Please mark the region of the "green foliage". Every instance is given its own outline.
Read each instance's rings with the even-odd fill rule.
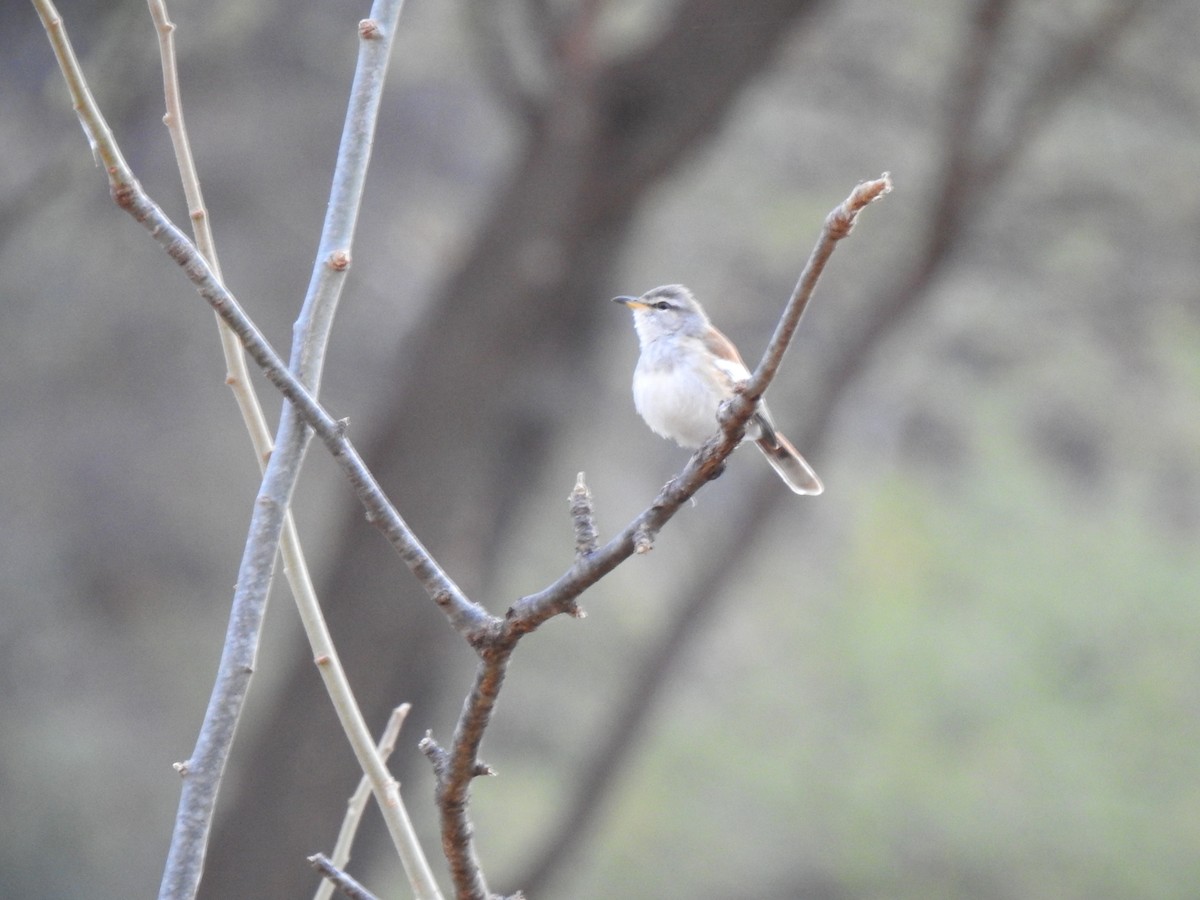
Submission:
[[[980,470],[991,473],[955,496],[930,490],[905,474],[887,478],[866,492],[832,596],[815,602],[781,594],[768,598],[769,610],[741,634],[725,631],[677,697],[663,735],[625,792],[589,884],[578,896],[797,896],[819,884],[855,897],[1182,897],[1200,877],[1195,848],[1200,842],[1200,784],[1195,763],[1200,727],[1193,700],[1200,667],[1194,636],[1200,632],[1200,558],[1172,551],[1160,532],[1132,510],[1109,504],[1092,517],[1065,503],[1030,502],[1059,488],[1015,443],[995,438],[983,447]]]

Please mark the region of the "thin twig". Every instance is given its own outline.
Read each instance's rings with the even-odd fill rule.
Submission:
[[[614,778],[622,771],[635,745],[634,740],[669,682],[666,676],[692,638],[703,633],[705,624],[731,580],[737,581],[746,546],[757,546],[757,536],[770,516],[762,511],[786,496],[772,473],[764,472],[751,496],[743,498],[721,544],[705,550],[703,563],[681,579],[668,606],[674,612],[653,643],[636,654],[622,653],[622,665],[627,682],[621,699],[612,705],[611,724],[588,750],[588,759],[569,782],[562,808],[543,831],[542,845],[538,846],[517,881],[532,897],[553,896],[546,886],[553,883],[556,872],[575,863],[575,855],[590,844],[584,836],[601,808]]]
[[[323,886],[330,886],[330,894],[334,887],[345,896],[354,900],[377,900],[377,898],[355,879],[343,871],[324,855],[319,853],[307,858],[311,865],[324,876]]]
[[[828,214],[818,241],[802,272],[760,363],[740,393],[742,406],[747,407],[746,417],[751,414],[776,373],[815,289],[817,282],[838,242],[850,234],[860,212],[869,204],[892,190],[891,176],[885,172],[877,179],[860,183],[845,200]]]
[[[233,328],[268,377],[293,404],[299,417],[316,431],[346,471],[371,515],[380,513],[387,518],[380,525],[427,588],[445,579],[431,594],[482,656],[473,688],[465,703],[437,788],[443,823],[443,842],[460,897],[489,897],[475,854],[467,810],[468,788],[471,779],[489,770],[478,759],[478,749],[506,671],[508,660],[519,639],[556,614],[570,611],[579,595],[650,539],[703,484],[719,473],[722,463],[739,442],[757,397],[767,388],[833,245],[848,233],[857,211],[888,188],[887,178],[862,186],[827,219],[824,231],[763,360],[743,395],[733,400],[723,418],[722,431],[697,452],[678,476],[665,486],[652,505],[604,547],[574,565],[547,589],[519,600],[500,621],[463,597],[419,544],[391,506],[337,423],[287,371],[245,313],[183,236],[131,179],[114,185],[115,200],[143,223],[184,269],[201,294]],[[349,264],[337,251],[326,259],[334,266]],[[117,169],[109,165],[110,179]]]
[[[192,226],[193,237],[198,250],[209,264],[217,280],[223,280],[210,222],[187,132],[179,86],[174,40],[175,25],[170,20],[163,0],[148,0],[149,8],[158,34],[166,111],[163,119],[171,139]],[[221,343],[227,369],[226,382],[234,396],[259,460],[260,469],[264,469],[273,446],[273,440],[260,402],[250,380],[242,344],[226,323],[216,316]],[[297,539],[294,554],[304,566],[303,555]],[[295,540],[294,527],[285,527],[284,544],[288,543],[288,531]]]
[[[344,869],[351,859],[351,848],[368,801],[372,793],[372,781],[364,774],[358,786],[347,802],[347,810],[329,859],[338,869]],[[393,710],[376,749],[379,759],[385,764],[393,751],[401,728],[410,709],[410,704],[405,703]],[[326,880],[321,882],[313,900],[329,900],[334,888],[332,883]]]
[[[467,636],[488,625],[491,618],[482,608],[468,599],[426,550],[386,496],[346,434],[345,422],[333,418],[288,368],[232,294],[216,276],[195,247],[143,190],[120,155],[119,149],[88,90],[51,0],[33,0],[42,17],[85,130],[108,174],[114,200],[135,218],[180,266],[201,295],[234,332],[266,377],[296,409],[341,467],[367,511],[367,519],[384,533],[414,575],[459,631]],[[332,266],[348,266],[348,257],[338,253],[326,261]]]
[[[285,517],[280,546],[284,570],[318,669],[347,738],[364,772],[362,791],[365,797],[373,787],[389,832],[401,857],[425,858],[407,821],[407,813],[382,758],[378,758],[364,718],[354,695],[323,616],[290,508]],[[166,107],[164,119],[171,137],[193,227],[196,246],[220,279],[220,270],[205,204],[187,134],[179,87],[174,44],[175,26],[169,19],[164,0],[147,0],[159,37]],[[242,343],[219,315],[217,321],[228,374],[225,380],[234,394],[263,472],[274,444],[248,372]],[[341,867],[348,858],[348,846],[343,857],[335,846],[334,861]],[[412,887],[421,896],[424,881],[419,877]],[[332,892],[331,883],[323,880],[321,890]],[[417,871],[428,871],[428,862],[420,862]],[[355,96],[368,96],[360,90]]]
[[[179,817],[162,888],[163,896],[192,896],[199,881],[215,797],[253,663],[278,540],[308,437],[300,417],[285,410],[280,437],[260,490],[240,571],[227,640],[214,692],[194,756],[177,767],[185,779]],[[379,92],[402,0],[377,3],[374,19],[359,24],[364,47],[351,96],[360,100],[349,116],[318,262],[297,333],[293,356],[297,373],[315,386],[319,377],[329,327],[346,267]],[[198,274],[226,302],[226,319],[244,340],[247,333],[257,336],[259,356],[272,358],[277,377],[293,384],[312,406],[316,404],[301,382],[288,371],[243,312],[240,331],[228,312],[239,308],[209,264],[145,194],[131,172],[89,90],[59,16],[50,0],[34,0],[94,153],[107,172],[115,202],[133,215],[187,269]],[[439,896],[423,857],[401,848],[410,877],[426,886],[428,897]],[[380,764],[381,794],[386,796],[387,773]],[[343,430],[327,416],[331,433]],[[415,837],[405,842],[415,848]]]
[[[559,612],[566,611],[563,605],[573,600],[632,553],[637,535],[654,535],[703,484],[719,473],[721,464],[739,443],[746,423],[754,411],[757,399],[765,392],[775,374],[823,269],[838,241],[848,235],[858,213],[869,203],[891,189],[890,177],[885,173],[881,178],[859,184],[847,199],[828,215],[817,243],[796,285],[779,324],[754,373],[743,389],[726,407],[721,431],[697,450],[681,473],[664,486],[653,503],[628,525],[622,532],[585,560],[579,560],[553,583],[541,591],[522,598],[509,610],[507,622],[529,631]]]
[[[195,750],[188,762],[173,836],[159,897],[194,897],[201,875],[217,794],[253,669],[280,536],[311,434],[293,407],[285,405],[277,438],[260,487],[237,583],[224,652]],[[311,391],[318,387],[334,314],[344,280],[388,55],[403,2],[383,0],[372,9],[375,25],[369,33],[360,27],[360,53],[325,222],[313,276],[295,327],[290,369]],[[412,883],[433,886],[428,896],[436,896],[436,886],[419,850],[406,816],[395,816],[395,841]],[[385,770],[378,775],[382,803],[394,802],[397,793]],[[381,767],[366,738],[362,762],[367,772]]]
[[[472,687],[466,699],[448,751],[427,738],[423,744],[434,765],[437,780],[436,797],[441,816],[443,849],[449,862],[457,896],[471,900],[487,900],[491,897],[475,849],[469,807],[471,781],[481,772],[478,753],[514,649],[521,638],[555,615],[572,612],[581,593],[634,553],[671,518],[695,492],[719,472],[726,457],[736,448],[757,402],[771,382],[824,267],[838,242],[849,234],[857,216],[866,205],[891,190],[890,177],[885,173],[880,179],[860,184],[829,216],[757,369],[741,394],[728,404],[720,431],[693,455],[684,470],[663,488],[653,503],[618,535],[596,551],[578,555],[571,568],[546,589],[516,601],[498,625],[481,636],[475,646],[481,656]]]

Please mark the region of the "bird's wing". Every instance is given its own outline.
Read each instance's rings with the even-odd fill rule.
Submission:
[[[713,355],[719,368],[730,378],[731,385],[743,382],[750,378],[751,374],[734,345],[727,337],[714,327],[710,327],[703,339],[703,343],[706,350]]]
[[[705,347],[714,356],[717,366],[728,379],[730,389],[748,380],[752,375],[734,345],[725,335],[715,328],[710,328],[704,340]],[[750,421],[751,425],[757,425],[758,436],[767,441],[770,446],[778,446],[775,427],[769,411],[764,401],[760,400],[758,408]],[[751,437],[756,437],[754,428],[750,428]]]

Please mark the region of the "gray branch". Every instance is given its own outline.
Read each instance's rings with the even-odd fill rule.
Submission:
[[[449,751],[427,742],[438,780],[437,797],[442,817],[443,843],[459,897],[489,898],[489,893],[475,853],[468,810],[470,781],[490,771],[477,755],[512,654],[520,638],[559,613],[575,613],[579,595],[635,552],[647,551],[659,530],[705,483],[720,474],[725,460],[738,444],[757,401],[772,380],[833,246],[849,233],[858,211],[891,187],[887,177],[861,185],[829,217],[761,363],[746,386],[721,415],[721,429],[662,490],[650,506],[604,547],[579,554],[573,566],[546,589],[518,600],[501,620],[466,598],[421,545],[386,497],[346,436],[344,425],[325,412],[302,379],[288,369],[190,242],[141,189],[121,159],[110,134],[98,142],[117,204],[132,214],[184,269],[201,294],[239,337],[250,355],[290,403],[256,507],[230,626],[230,648],[222,662],[222,677],[244,687],[253,666],[257,629],[270,580],[279,531],[311,427],[341,465],[368,511],[368,518],[381,528],[450,620],[481,656],[475,682],[466,700]],[[312,291],[339,284],[349,261],[349,233],[343,241],[322,241]],[[298,333],[293,350],[294,369],[315,384],[323,355]],[[237,712],[214,702],[209,711],[213,734],[232,734]],[[306,303],[307,320],[318,333],[332,316],[333,307]],[[190,830],[203,822],[181,803],[180,828]],[[76,103],[87,128],[89,114],[103,127],[98,111]],[[191,778],[202,756],[180,767]],[[238,601],[245,596],[262,598],[258,606]],[[200,742],[205,746],[210,730],[207,725]],[[362,36],[377,36],[372,26]]]
[[[198,889],[218,792],[255,663],[281,532],[312,433],[296,405],[285,403],[275,443],[255,504],[235,591],[225,645],[210,700],[194,752],[182,770],[184,781],[173,835],[160,889],[160,898],[193,897]],[[387,63],[403,0],[376,0],[371,18],[360,23],[360,50],[325,222],[309,288],[294,329],[290,373],[311,393],[318,389],[332,324],[345,280]],[[135,182],[113,192],[117,202],[146,224],[161,213]],[[150,231],[180,262],[184,247],[192,258],[186,269],[204,261],[183,236],[161,226]],[[205,276],[219,283],[210,271]]]
[[[376,896],[369,891],[355,879],[339,868],[324,854],[319,853],[307,858],[310,865],[326,879],[342,894],[352,900],[377,900]]]
[[[694,454],[682,472],[664,487],[652,504],[603,547],[588,553],[579,553],[570,569],[544,590],[520,599],[499,619],[477,632],[473,645],[481,657],[472,687],[467,697],[449,749],[440,748],[429,736],[424,743],[437,777],[436,797],[441,815],[443,848],[449,861],[457,897],[472,900],[489,900],[491,896],[476,854],[469,812],[469,785],[484,769],[479,761],[478,752],[513,653],[519,640],[556,614],[576,614],[578,596],[643,547],[705,483],[720,474],[724,461],[741,441],[746,423],[774,376],[825,265],[839,241],[850,233],[857,215],[865,206],[891,189],[891,180],[886,174],[879,179],[861,184],[827,217],[819,239],[794,290],[760,364],[742,392],[728,404],[719,432]],[[582,500],[573,494],[573,504]]]

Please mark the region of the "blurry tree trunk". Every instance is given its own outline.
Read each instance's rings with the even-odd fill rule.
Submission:
[[[504,527],[530,487],[559,424],[585,413],[575,404],[591,372],[598,315],[608,311],[609,276],[629,224],[649,188],[718,127],[740,89],[764,68],[798,16],[821,6],[821,0],[750,0],[734,5],[715,0],[682,2],[661,37],[631,57],[596,66],[583,56],[564,53],[547,97],[527,97],[528,132],[519,163],[479,230],[473,248],[399,354],[394,403],[375,417],[364,456],[423,540],[463,587],[475,594],[487,586]],[[298,896],[314,883],[303,857],[330,843],[355,771],[306,652],[298,646],[289,677],[257,740],[234,750],[247,776],[218,823],[201,892],[207,898]],[[368,721],[377,726],[398,701],[413,703],[414,734],[434,723],[445,730],[456,713],[472,659],[354,506],[345,516],[333,569],[320,588],[333,633]],[[354,609],[375,596],[394,599],[385,622]],[[425,763],[415,754],[395,754],[399,776]],[[410,808],[420,808],[424,797],[405,790]]]

